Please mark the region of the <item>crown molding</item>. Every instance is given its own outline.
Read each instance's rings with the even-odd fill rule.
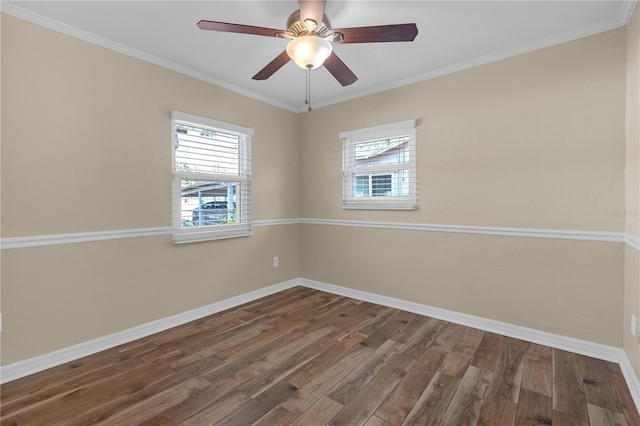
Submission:
[[[627,25],[631,17],[638,2],[637,0],[628,0],[623,2],[618,19],[619,21],[623,23],[623,27]]]

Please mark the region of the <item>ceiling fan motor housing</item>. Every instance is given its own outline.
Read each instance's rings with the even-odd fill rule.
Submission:
[[[288,32],[295,37],[306,35],[316,35],[321,37],[325,37],[331,28],[330,22],[326,14],[323,14],[322,23],[315,23],[314,27],[310,28],[303,22],[300,21],[300,10],[297,10],[290,15],[287,21],[286,27]]]

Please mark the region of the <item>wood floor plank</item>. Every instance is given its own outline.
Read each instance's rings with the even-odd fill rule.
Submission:
[[[320,307],[306,311],[303,311],[296,313],[296,317],[304,321],[312,321],[317,318],[326,315],[331,315],[332,312],[338,312],[343,309],[344,305],[352,302],[352,299],[347,298],[342,296],[338,296],[326,304]]]
[[[364,345],[376,349],[392,337],[399,339],[401,338],[406,342],[407,339],[402,334],[409,325],[409,321],[416,315],[405,311],[397,311],[396,314],[390,317],[388,321],[365,339],[362,343]]]
[[[220,421],[215,424],[219,426],[228,426],[249,425],[255,422],[274,408],[282,401],[286,400],[297,391],[297,388],[285,382],[279,382],[255,397],[251,399],[239,409],[235,411]]]
[[[1,388],[2,392],[2,410],[24,399],[31,399],[45,393],[53,394],[91,382],[96,375],[100,376],[106,373],[115,374],[114,371],[104,371],[108,368],[112,369],[119,364],[132,362],[131,366],[142,362],[129,354],[123,354],[115,348],[110,349],[85,357],[3,384]]]
[[[388,340],[376,350],[363,362],[336,384],[333,388],[327,395],[332,399],[340,404],[345,405],[372,379],[377,375],[380,370],[384,367],[388,360],[396,354],[400,350],[403,345],[392,340]]]
[[[313,307],[317,307],[317,303],[323,303],[326,301],[318,295],[310,297],[305,297],[298,301],[297,302],[285,301],[280,304],[282,306],[275,305],[264,308],[265,313],[267,312],[271,315],[281,315],[287,313],[294,313],[297,311],[302,310]]]
[[[611,424],[640,426],[640,417],[619,365],[375,304],[302,287],[297,287],[62,365],[0,386],[0,426],[47,425],[83,426],[89,424],[162,426],[173,425],[282,425],[307,426],[337,424],[376,426],[425,425],[456,426],[462,425],[503,426],[549,425],[604,426]]]
[[[283,335],[298,327],[305,325],[305,322],[292,318],[282,319],[279,323],[274,324],[273,328],[260,332],[258,335],[233,345],[223,350],[216,353],[216,356],[226,361],[233,359],[247,352]]]
[[[286,359],[298,353],[301,349],[326,336],[334,329],[330,325],[306,334],[302,330],[297,330],[291,335],[296,337],[274,349],[274,350],[266,352],[263,356],[259,357],[255,362],[251,363],[251,367],[262,372],[266,371],[281,363]]]
[[[588,422],[588,416],[586,402],[583,387],[583,377],[578,362],[578,356],[563,350],[553,349],[553,409],[581,421]]]
[[[525,359],[523,376],[522,381],[522,388],[551,397],[552,393],[552,348],[532,343],[531,343]]]
[[[553,415],[552,398],[548,396],[522,388],[516,415],[516,426],[529,426],[552,425]]]
[[[288,425],[296,419],[296,416],[285,409],[278,405],[253,424],[253,426],[281,426]]]
[[[249,397],[239,391],[235,391],[220,399],[179,424],[185,426],[191,426],[212,425],[216,424],[221,420],[242,407],[252,401]]]
[[[253,364],[253,363],[262,359],[265,355],[274,350],[290,343],[298,339],[300,335],[298,331],[295,330],[282,336],[248,352],[247,353],[203,374],[203,376],[213,383],[233,375],[238,371]]]
[[[456,344],[452,347],[452,353],[455,353],[467,356],[471,359],[474,355],[479,345],[483,339],[485,333],[483,331],[471,328],[465,327],[464,331],[461,337]],[[488,371],[494,371],[492,370],[485,370]]]
[[[552,422],[553,426],[590,426],[588,422],[580,419],[576,419],[576,418],[564,413],[553,410],[553,420]]]
[[[393,424],[382,419],[374,415],[367,420],[367,422],[363,425],[366,426],[394,426]]]
[[[186,400],[177,405],[172,406],[145,422],[139,426],[169,426],[178,424],[188,419],[227,396],[236,392],[238,387],[257,376],[259,372],[249,367],[245,367],[229,377],[218,381],[213,385],[192,393]],[[230,413],[226,412],[221,418]]]
[[[306,305],[301,306],[296,309],[287,312],[286,315],[294,317],[304,321],[308,321],[310,319],[314,316],[308,317],[307,315],[312,312],[316,313],[321,312],[326,306],[330,306],[336,299],[345,299],[337,295],[334,295],[326,293],[318,293],[317,298],[313,302]]]
[[[302,306],[306,306],[318,300],[320,292],[313,290],[308,293],[302,293],[277,301],[264,305],[257,309],[251,310],[255,314],[268,314],[277,315],[294,310]]]
[[[297,383],[298,392],[280,405],[284,407],[295,414],[299,415],[303,413],[311,407],[320,399],[340,380],[368,357],[373,352],[371,349],[358,344],[349,347],[348,351],[334,360],[331,366],[310,376],[304,375],[301,376],[293,375],[286,379],[289,383],[293,382]]]
[[[489,332],[485,332],[471,362],[472,365],[484,370],[494,372],[500,355],[503,344],[503,336]]]
[[[457,324],[451,323],[447,323],[439,332],[436,337],[433,344],[434,346],[445,353],[450,353],[458,342],[462,337],[465,331],[465,327]]]
[[[462,378],[465,373],[470,365],[472,358],[471,356],[466,355],[458,353],[449,353],[442,364],[439,369],[443,373],[453,377]]]
[[[437,372],[402,424],[404,426],[416,425],[431,426],[436,426],[440,424],[444,414],[452,399],[461,380],[444,374],[440,372]]]
[[[479,426],[513,426],[515,422],[517,409],[517,405],[511,401],[506,400],[489,394],[485,399],[477,424]]]
[[[345,425],[352,426],[363,425],[375,411],[415,362],[415,360],[402,354],[396,354],[385,365],[362,389],[358,394],[349,401],[331,420],[329,424],[335,426]]]
[[[367,303],[367,304],[356,305],[356,309],[344,316],[340,316],[330,324],[334,327],[334,331],[329,334],[333,338],[340,340],[349,334],[374,321],[384,312],[384,307]]]
[[[196,377],[168,389],[127,408],[116,413],[108,419],[104,420],[103,424],[108,425],[139,424],[148,420],[165,411],[167,407],[171,407],[180,403],[189,398],[192,394],[211,386],[211,383],[202,377],[196,376]]]
[[[187,343],[181,348],[186,354],[191,355],[203,351],[207,353],[216,354],[245,341],[256,337],[262,333],[273,328],[272,326],[254,321],[209,337],[191,341]]]
[[[622,375],[623,374],[614,374],[609,378],[615,389],[619,399],[622,410],[629,425],[640,425],[640,415],[635,405],[628,387]]]
[[[327,336],[324,336],[319,339],[306,346],[301,347],[299,352],[285,359],[279,364],[268,370],[262,373],[258,376],[240,387],[239,389],[246,394],[254,398],[265,391],[276,383],[281,381],[285,377],[330,347],[336,344],[335,340]]]
[[[339,341],[329,349],[325,351],[311,361],[305,364],[284,379],[295,386],[300,387],[311,380],[315,377],[324,373],[335,365],[337,359],[339,359],[347,353],[356,345],[361,346],[360,343],[366,336],[358,333],[354,333]]]
[[[2,392],[2,411],[0,415],[3,418],[17,415],[26,411],[35,409],[39,406],[55,400],[66,394],[79,390],[86,386],[93,385],[102,380],[128,370],[135,366],[143,364],[142,360],[138,358],[125,358],[92,370],[85,370],[84,374],[70,377],[67,381],[50,382],[46,384],[42,383],[35,385],[33,391],[29,391],[28,387],[23,390],[24,394],[13,394],[7,397]]]
[[[281,303],[288,300],[293,302],[302,298],[312,296],[317,294],[317,290],[301,287],[296,287],[291,289],[276,293],[239,306],[237,308],[255,315],[261,312],[270,306],[280,306]]]
[[[514,338],[504,337],[502,348],[496,367],[491,385],[489,390],[491,394],[516,403],[518,402],[524,369],[524,363],[529,344],[525,342]]]
[[[412,313],[409,315],[408,322],[402,328],[397,330],[393,332],[393,340],[406,344],[424,324],[428,321],[429,317]]]
[[[39,424],[41,419],[47,419],[51,424],[62,423],[73,413],[76,418],[117,401],[131,399],[136,392],[145,388],[150,389],[158,383],[171,380],[177,374],[167,365],[174,360],[169,358],[156,363],[144,363],[126,372],[95,383],[59,397],[30,411],[24,412],[16,417],[20,424]],[[73,411],[70,413],[69,407],[73,407]]]
[[[406,418],[413,407],[435,375],[445,358],[443,353],[433,349],[427,349],[422,357],[418,359],[412,368],[402,379],[375,413],[376,416],[395,425],[400,425]]]
[[[617,412],[622,412],[622,408],[616,393],[615,388],[610,380],[611,372],[606,361],[598,360],[590,357],[582,356],[578,358],[581,370],[585,399],[587,403]]]
[[[587,403],[588,412],[589,416],[590,426],[629,426],[624,415],[624,414],[606,409],[602,407],[597,406]]]
[[[358,332],[364,334],[368,336],[372,334],[382,327],[394,316],[400,311],[389,307],[385,307],[375,318],[364,326],[359,329],[358,328]]]
[[[487,394],[493,373],[492,372],[479,369],[473,366],[469,366],[458,387],[447,409],[444,414],[441,424],[448,425],[473,425],[477,424],[485,398]]]
[[[343,405],[338,403],[327,397],[325,396],[320,398],[311,406],[294,420],[289,426],[325,426],[343,407]]]
[[[415,359],[419,359],[433,343],[441,330],[446,324],[446,322],[432,318],[428,318],[424,325],[418,329],[414,335],[408,340],[406,346],[402,351],[402,353]]]

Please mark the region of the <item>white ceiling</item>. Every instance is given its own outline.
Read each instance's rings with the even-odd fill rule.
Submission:
[[[341,1],[327,0],[326,13],[335,28],[414,22],[418,25],[419,34],[413,43],[335,44],[333,49],[360,79],[352,85],[344,88],[323,68],[312,71],[312,102],[316,108],[493,61],[626,25],[636,1]],[[304,111],[305,73],[291,61],[266,81],[254,81],[251,77],[286,48],[286,40],[260,36],[204,31],[198,29],[195,23],[203,19],[285,29],[287,17],[299,7],[297,1],[2,1],[2,11],[186,74],[292,111]]]

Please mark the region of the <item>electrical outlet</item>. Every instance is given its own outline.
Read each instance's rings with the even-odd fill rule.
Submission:
[[[275,257],[273,257],[273,267],[275,268],[279,266],[279,260],[277,256]]]
[[[633,313],[631,316],[631,334],[636,337],[637,323],[636,317]]]

